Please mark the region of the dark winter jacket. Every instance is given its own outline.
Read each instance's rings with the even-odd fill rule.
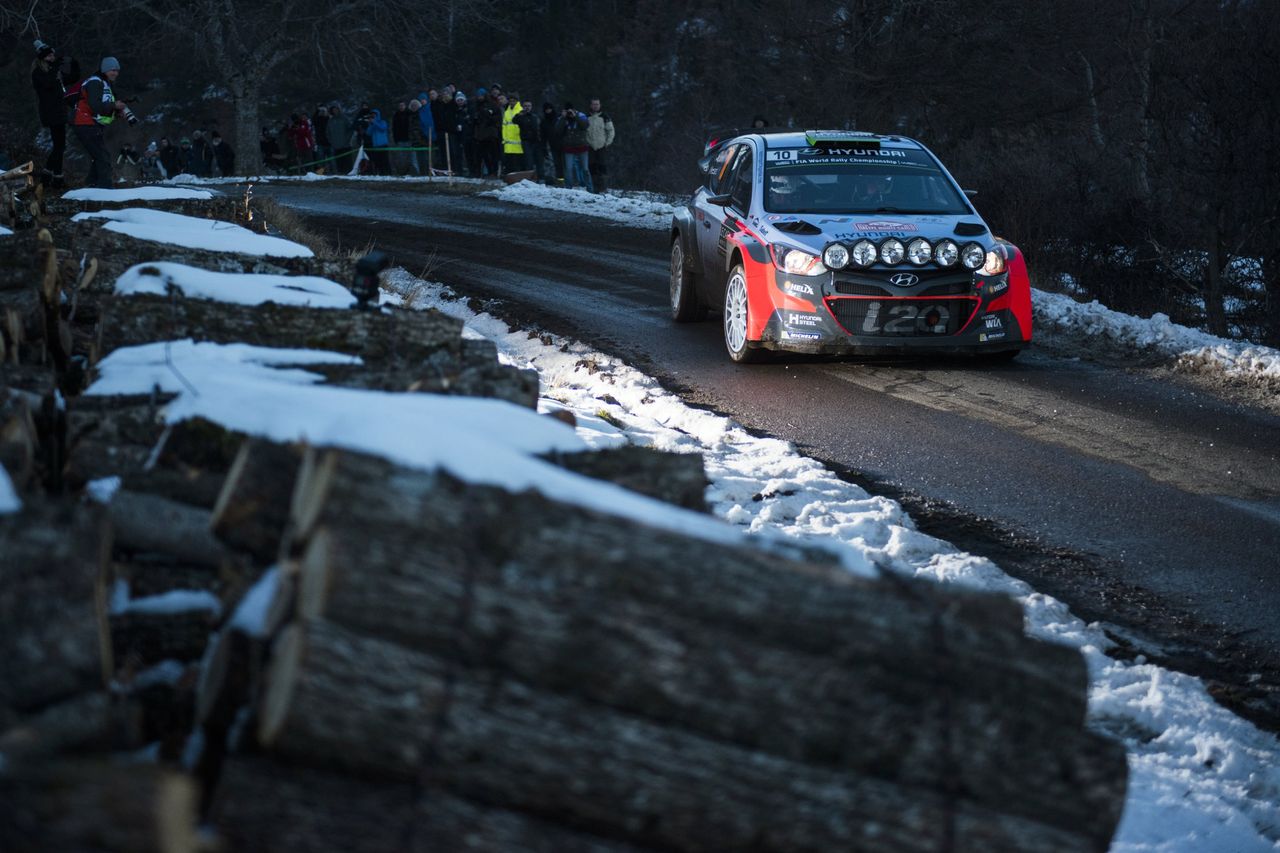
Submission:
[[[324,145],[327,138],[327,127],[329,119],[328,112],[321,110],[317,110],[311,117],[313,132],[317,145]]]
[[[485,98],[475,109],[475,117],[474,138],[479,142],[497,141],[501,139],[503,115],[502,111],[495,102]]]
[[[352,147],[352,141],[353,127],[351,121],[345,116],[340,113],[329,117],[326,130],[327,134],[328,145],[337,150],[344,150]]]
[[[57,66],[46,66],[46,63],[37,61],[32,68],[31,77],[37,100],[40,123],[46,127],[67,125],[68,109],[64,101],[65,87],[61,71]]]
[[[234,174],[234,165],[235,155],[233,150],[225,140],[219,140],[210,147],[218,165],[218,168],[222,176],[228,176]]]
[[[411,120],[415,117],[408,109],[398,110],[393,114],[391,123],[392,139],[397,143],[407,143],[410,139],[410,132]]]
[[[562,141],[562,148],[565,153],[581,153],[590,149],[587,137],[587,132],[589,124],[585,114],[579,112],[571,119],[563,118],[558,122],[563,134]]]
[[[473,139],[475,117],[468,103],[464,102],[460,104],[455,101],[445,106],[443,113],[446,122],[445,127],[452,137],[464,141]]]
[[[204,137],[200,136],[192,140],[192,151],[193,155],[192,164],[196,170],[191,173],[203,177],[209,177],[212,171],[213,155],[210,144]]]
[[[159,149],[159,155],[160,161],[167,175],[172,176],[179,174],[182,170],[182,163],[178,148],[170,144]]]
[[[439,98],[435,101],[429,101],[424,107],[429,106],[432,119],[432,124],[436,131],[437,141],[443,142],[443,133],[451,132],[447,118],[447,114],[451,111],[454,105],[453,101],[446,102],[444,98]]]
[[[524,150],[528,151],[541,140],[539,119],[532,111],[526,112],[522,111],[514,117],[513,121],[519,129],[520,139]]]

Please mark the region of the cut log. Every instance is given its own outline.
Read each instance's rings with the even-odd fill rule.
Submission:
[[[121,347],[183,338],[220,343],[243,343],[260,346],[308,348],[359,355],[366,363],[374,366],[390,364],[419,365],[441,348],[460,352],[462,322],[436,311],[383,310],[379,311],[327,310],[272,304],[245,306],[203,300],[144,295],[115,298],[105,303],[99,325],[98,357]]]
[[[197,850],[195,817],[196,789],[189,778],[146,765],[76,763],[17,770],[0,776],[0,832],[0,848],[9,853],[46,853],[50,851],[109,851],[113,853],[193,853]]]
[[[0,391],[0,464],[7,472],[17,490],[22,493],[35,474],[37,452],[39,441],[29,402],[25,396]]]
[[[0,734],[0,750],[7,763],[41,760],[74,750],[79,752],[127,749],[140,746],[139,710],[124,698],[100,691],[85,694],[51,705],[36,713],[17,720]]]
[[[589,452],[549,454],[546,458],[552,463],[588,477],[603,480],[683,508],[707,513],[705,491],[709,484],[701,453],[676,453],[635,446],[626,446]]]
[[[211,514],[207,511],[156,496],[119,489],[111,498],[108,510],[114,526],[117,551],[128,553],[151,552],[170,556],[179,562],[218,570],[232,558],[228,548],[214,536],[210,529]]]
[[[243,443],[224,481],[223,487],[212,512],[211,529],[220,540],[231,547],[248,553],[264,564],[273,561],[279,554],[285,528],[289,518],[289,507],[302,454],[300,447],[249,439]]]
[[[53,702],[99,689],[113,670],[109,646],[99,632],[98,608],[106,604],[95,601],[95,584],[110,555],[110,530],[100,510],[68,503],[28,503],[18,512],[0,516],[0,626],[0,705],[31,711]]]
[[[405,853],[521,851],[525,853],[641,853],[641,848],[589,835],[516,812],[483,806],[435,789],[419,793],[409,784],[372,781],[256,757],[234,757],[225,764],[213,802],[211,821],[228,849],[243,853],[384,853],[401,850]]]
[[[437,658],[319,622],[287,629],[276,643],[259,717],[259,740],[292,761],[342,767],[377,778],[410,781],[421,777],[450,791],[500,807],[565,821],[579,828],[641,844],[681,850],[735,849],[805,851],[853,850],[936,851],[953,838],[957,849],[1014,850],[1097,850],[1099,819],[1065,829],[1007,816],[928,789],[810,766],[696,735],[608,708],[537,690],[496,673],[456,668]],[[977,825],[984,829],[986,847],[971,846],[965,833]]]
[[[301,613],[458,660],[462,665],[501,669],[524,681],[802,762],[844,768],[926,787],[947,776],[956,794],[992,807],[1048,818],[1065,827],[1092,816],[1101,803],[1081,795],[1079,779],[1123,775],[1124,751],[1081,727],[1078,710],[1066,719],[1051,707],[1059,694],[1033,696],[1025,672],[1076,678],[1081,661],[1078,651],[999,633],[983,644],[975,663],[973,647],[949,643],[976,628],[957,624],[940,597],[931,625],[928,612],[908,615],[899,591],[866,586],[862,597],[894,620],[873,624],[865,614],[849,614],[856,633],[821,654],[766,644],[722,626],[618,594],[611,584],[614,566],[582,563],[602,588],[559,582],[566,574],[541,563],[495,565],[473,551],[441,545],[423,548],[419,529],[402,539],[322,528],[315,532],[302,563]],[[780,615],[788,611],[788,599],[773,602]],[[898,625],[920,632],[914,637],[899,633]],[[577,562],[569,545],[563,560]]]

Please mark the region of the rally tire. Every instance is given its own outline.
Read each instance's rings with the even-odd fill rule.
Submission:
[[[726,284],[723,317],[723,329],[726,348],[731,359],[737,363],[755,362],[761,360],[761,350],[754,347],[748,339],[749,319],[749,304],[745,274],[742,265],[733,266]]]
[[[989,364],[994,364],[1011,363],[1020,356],[1022,350],[1018,349],[1013,349],[994,352],[981,353],[978,356],[979,361]]]
[[[687,269],[686,260],[681,239],[678,235],[672,243],[670,274],[670,309],[672,319],[676,322],[695,322],[705,319],[707,309],[699,302],[696,279]]]

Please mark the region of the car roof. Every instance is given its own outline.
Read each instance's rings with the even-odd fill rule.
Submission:
[[[908,137],[897,135],[882,135],[874,133],[846,130],[813,129],[805,130],[788,129],[773,131],[751,131],[734,138],[756,137],[769,149],[812,147],[816,144],[834,145],[843,143],[852,144],[874,140],[881,147],[923,150],[924,146],[915,140]]]

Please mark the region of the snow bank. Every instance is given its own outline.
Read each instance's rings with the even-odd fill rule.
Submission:
[[[99,219],[109,220],[103,227],[138,239],[204,250],[234,252],[245,254],[278,257],[314,257],[313,252],[304,246],[284,239],[260,235],[232,223],[187,216],[161,211],[142,208],[128,208],[120,210],[79,213],[72,217],[72,222]]]
[[[272,366],[359,361],[350,356],[307,350],[275,350],[245,345],[221,345],[185,340],[118,349],[98,364],[99,379],[84,393],[94,395],[149,393],[153,387],[180,395],[166,406],[165,417],[169,423],[200,416],[237,431],[282,442],[301,441],[379,455],[406,466],[426,470],[442,469],[468,482],[498,486],[512,492],[534,489],[553,499],[723,544],[743,544],[740,532],[718,521],[629,491],[612,484],[580,476],[538,458],[542,453],[583,451],[587,446],[564,424],[515,405],[494,399],[383,392],[315,385],[320,376],[298,369],[278,369]]]
[[[1097,302],[1079,303],[1065,295],[1035,290],[1032,298],[1035,325],[1080,340],[1093,339],[1178,360],[1182,364],[1220,372],[1226,375],[1246,379],[1280,380],[1280,351],[1251,343],[1220,338],[1207,333],[1171,322],[1167,315],[1157,313],[1147,320],[1108,309]]]
[[[447,184],[451,180],[445,176],[409,176],[322,174],[309,172],[302,175],[263,175],[248,177],[216,177],[204,178],[184,173],[170,178],[160,183],[171,185],[218,185],[252,183],[273,183],[308,182],[336,180],[378,183],[428,183]],[[492,186],[496,180],[460,177],[454,177],[451,182],[456,185],[467,184],[478,186]]]
[[[320,277],[214,272],[171,262],[156,262],[135,265],[123,273],[115,282],[115,292],[122,295],[143,294],[166,295],[171,286],[187,297],[245,305],[257,305],[269,302],[285,305],[308,306],[318,308],[347,308],[355,304],[355,297],[342,285]]]
[[[9,236],[13,234],[12,230],[4,226],[0,226],[0,236]]]
[[[87,188],[77,189],[63,194],[64,199],[76,201],[118,202],[127,201],[188,200],[211,200],[214,194],[208,191],[155,186],[146,186],[127,189],[107,189]]]
[[[419,304],[439,308],[495,342],[505,361],[538,369],[544,394],[543,409],[562,408],[575,413],[581,440],[594,447],[625,443],[704,453],[711,486],[707,494],[715,514],[756,535],[780,534],[810,542],[834,542],[854,556],[844,562],[1012,595],[1023,604],[1029,634],[1080,649],[1091,672],[1089,726],[1122,741],[1128,753],[1131,780],[1123,816],[1111,853],[1198,853],[1202,851],[1274,851],[1280,848],[1280,741],[1216,704],[1199,680],[1139,661],[1115,661],[1104,653],[1112,645],[1099,626],[1081,622],[1065,605],[1006,575],[996,564],[921,533],[898,504],[843,481],[784,441],[754,437],[728,419],[689,407],[654,381],[616,360],[571,341],[511,329],[491,315],[474,313],[442,285],[422,282],[399,269],[387,275],[387,285],[404,290],[417,287]]]
[[[568,189],[537,184],[527,180],[479,195],[514,203],[549,209],[569,211],[582,215],[606,219],[636,227],[657,230],[666,230],[670,228],[672,216],[677,207],[651,193],[631,192],[598,195],[579,188]]]
[[[6,514],[19,511],[22,507],[22,503],[4,466],[0,464],[0,514]]]
[[[266,636],[267,630],[266,622],[270,605],[276,594],[279,581],[279,569],[273,565],[247,592],[230,619],[228,627],[242,631],[250,636],[262,638]]]
[[[140,614],[163,615],[185,613],[196,611],[207,611],[215,618],[220,615],[222,607],[220,599],[212,593],[204,590],[172,590],[158,595],[135,598],[128,598],[126,589],[124,595],[119,595],[119,587],[111,609],[112,614]]]

